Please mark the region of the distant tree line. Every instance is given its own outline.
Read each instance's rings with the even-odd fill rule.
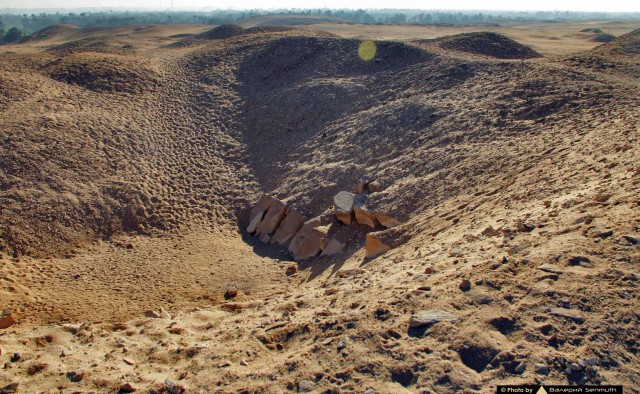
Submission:
[[[71,24],[83,27],[90,26],[118,26],[134,24],[203,24],[214,25],[234,23],[240,23],[256,16],[271,15],[280,15],[330,17],[339,18],[348,22],[371,24],[394,23],[433,24],[476,24],[480,23],[495,24],[511,21],[539,20],[544,21],[623,18],[640,18],[640,13],[630,13],[566,12],[557,11],[539,12],[495,11],[463,11],[387,10],[309,9],[307,10],[285,10],[275,11],[251,10],[247,11],[229,10],[201,11],[95,11],[60,13],[34,13],[30,14],[5,11],[0,17],[0,39],[4,41],[20,39],[24,35],[33,33],[54,24]]]

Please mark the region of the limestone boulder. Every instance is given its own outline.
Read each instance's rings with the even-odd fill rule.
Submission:
[[[346,191],[342,191],[334,196],[334,208],[336,217],[338,220],[346,225],[350,225],[353,220],[353,213],[355,205],[361,204],[363,201],[363,197]]]
[[[380,233],[374,233],[366,234],[365,244],[366,258],[373,258],[378,256],[386,252],[393,247],[382,237]]]
[[[376,211],[375,216],[377,221],[383,226],[387,228],[391,228],[401,224],[401,222],[387,215],[382,214]]]
[[[264,216],[264,213],[268,211],[271,204],[277,199],[267,194],[262,194],[259,199],[253,207],[251,211],[249,221],[250,223],[254,221],[255,217],[260,215]]]
[[[284,246],[288,245],[303,225],[306,220],[306,218],[302,215],[293,209],[290,209],[286,216],[279,226],[274,234],[271,238],[271,244],[279,244]]]
[[[332,238],[327,244],[322,251],[321,256],[330,256],[334,255],[338,253],[343,249],[344,249],[346,245],[337,239],[336,238]]]
[[[247,233],[251,234],[255,233],[258,225],[260,223],[264,216],[265,211],[259,211],[251,220],[247,228]]]
[[[286,214],[287,209],[286,205],[282,202],[276,199],[274,199],[270,204],[269,208],[264,217],[257,226],[256,231],[256,235],[260,237],[264,235],[268,235],[273,233],[278,227],[284,218]]]
[[[320,220],[316,219],[312,219],[304,224],[296,234],[291,242],[288,249],[296,260],[305,260],[317,256],[328,243],[328,226],[320,226]]]
[[[377,219],[375,213],[368,210],[365,205],[361,205],[354,208],[355,216],[358,223],[369,226],[369,227],[374,228],[376,227]]]

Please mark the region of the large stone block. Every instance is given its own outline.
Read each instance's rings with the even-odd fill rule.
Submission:
[[[256,229],[256,235],[260,236],[273,233],[278,227],[284,218],[286,213],[286,205],[280,201],[275,198],[271,203],[267,212],[262,220],[258,225]]]
[[[296,234],[289,246],[289,250],[293,255],[296,260],[305,260],[317,256],[322,250],[328,242],[328,227],[324,226],[320,226],[320,221],[316,219],[312,219],[304,224]]]
[[[250,223],[247,228],[247,232],[250,234],[254,234],[256,230],[259,223],[260,223],[264,216],[264,211],[260,211],[251,219]]]
[[[330,256],[334,255],[338,253],[343,249],[344,249],[346,245],[335,238],[332,238],[328,243],[323,249],[321,255],[322,256]]]
[[[387,228],[391,228],[401,224],[401,222],[387,215],[382,214],[376,211],[375,216],[378,222],[382,225]]]
[[[270,205],[277,199],[267,194],[262,194],[259,199],[253,207],[251,211],[249,221],[250,223],[254,221],[255,217],[262,213],[262,215],[269,210]]]
[[[381,238],[379,233],[370,233],[366,235],[365,244],[365,250],[367,258],[372,258],[380,255],[386,252],[392,248],[382,237]]]
[[[361,206],[357,206],[354,208],[355,214],[356,219],[358,223],[369,226],[372,228],[376,228],[376,213],[368,211],[364,205]]]
[[[300,229],[303,225],[306,220],[306,218],[299,213],[293,209],[290,209],[284,220],[283,220],[273,236],[272,235],[271,242],[273,244],[288,245],[296,234]]]

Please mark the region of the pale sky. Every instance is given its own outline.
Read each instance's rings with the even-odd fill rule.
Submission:
[[[148,0],[0,0],[0,9],[7,8],[29,8],[40,9],[63,8],[145,8],[162,9],[169,8],[172,2],[175,9],[219,8],[230,9],[240,9],[307,8],[361,8],[365,9],[378,8],[409,9],[440,9],[447,10],[458,9],[481,10],[552,10],[630,12],[640,12],[640,0],[462,0],[309,0]]]

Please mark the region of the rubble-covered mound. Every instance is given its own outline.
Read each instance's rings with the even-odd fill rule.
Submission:
[[[626,56],[636,56],[640,54],[640,29],[636,29],[636,30],[618,37],[611,41],[597,47],[593,51],[594,53],[603,54],[608,54]]]
[[[480,32],[478,33],[465,33],[448,37],[440,38],[434,40],[441,48],[469,53],[501,59],[526,59],[542,57],[538,52],[503,35],[491,32]]]
[[[48,52],[61,56],[77,53],[89,52],[109,54],[130,55],[134,53],[135,49],[131,44],[124,43],[120,43],[108,37],[88,37],[79,40],[71,41],[61,44],[52,46],[47,49]]]
[[[196,38],[207,39],[212,39],[216,40],[221,39],[225,39],[240,35],[244,32],[243,27],[233,24],[224,24],[207,31],[196,36]]]
[[[588,39],[594,42],[605,43],[610,42],[616,39],[616,36],[606,33],[599,33]]]
[[[51,37],[60,36],[75,32],[76,32],[80,29],[78,26],[70,24],[55,24],[42,29],[39,31],[31,35],[30,38],[33,40],[43,39]]]
[[[143,62],[116,55],[89,53],[79,53],[67,56],[48,65],[47,74],[52,78],[58,81],[83,87],[95,91],[108,92],[143,93],[155,89],[160,83],[159,74]]]

